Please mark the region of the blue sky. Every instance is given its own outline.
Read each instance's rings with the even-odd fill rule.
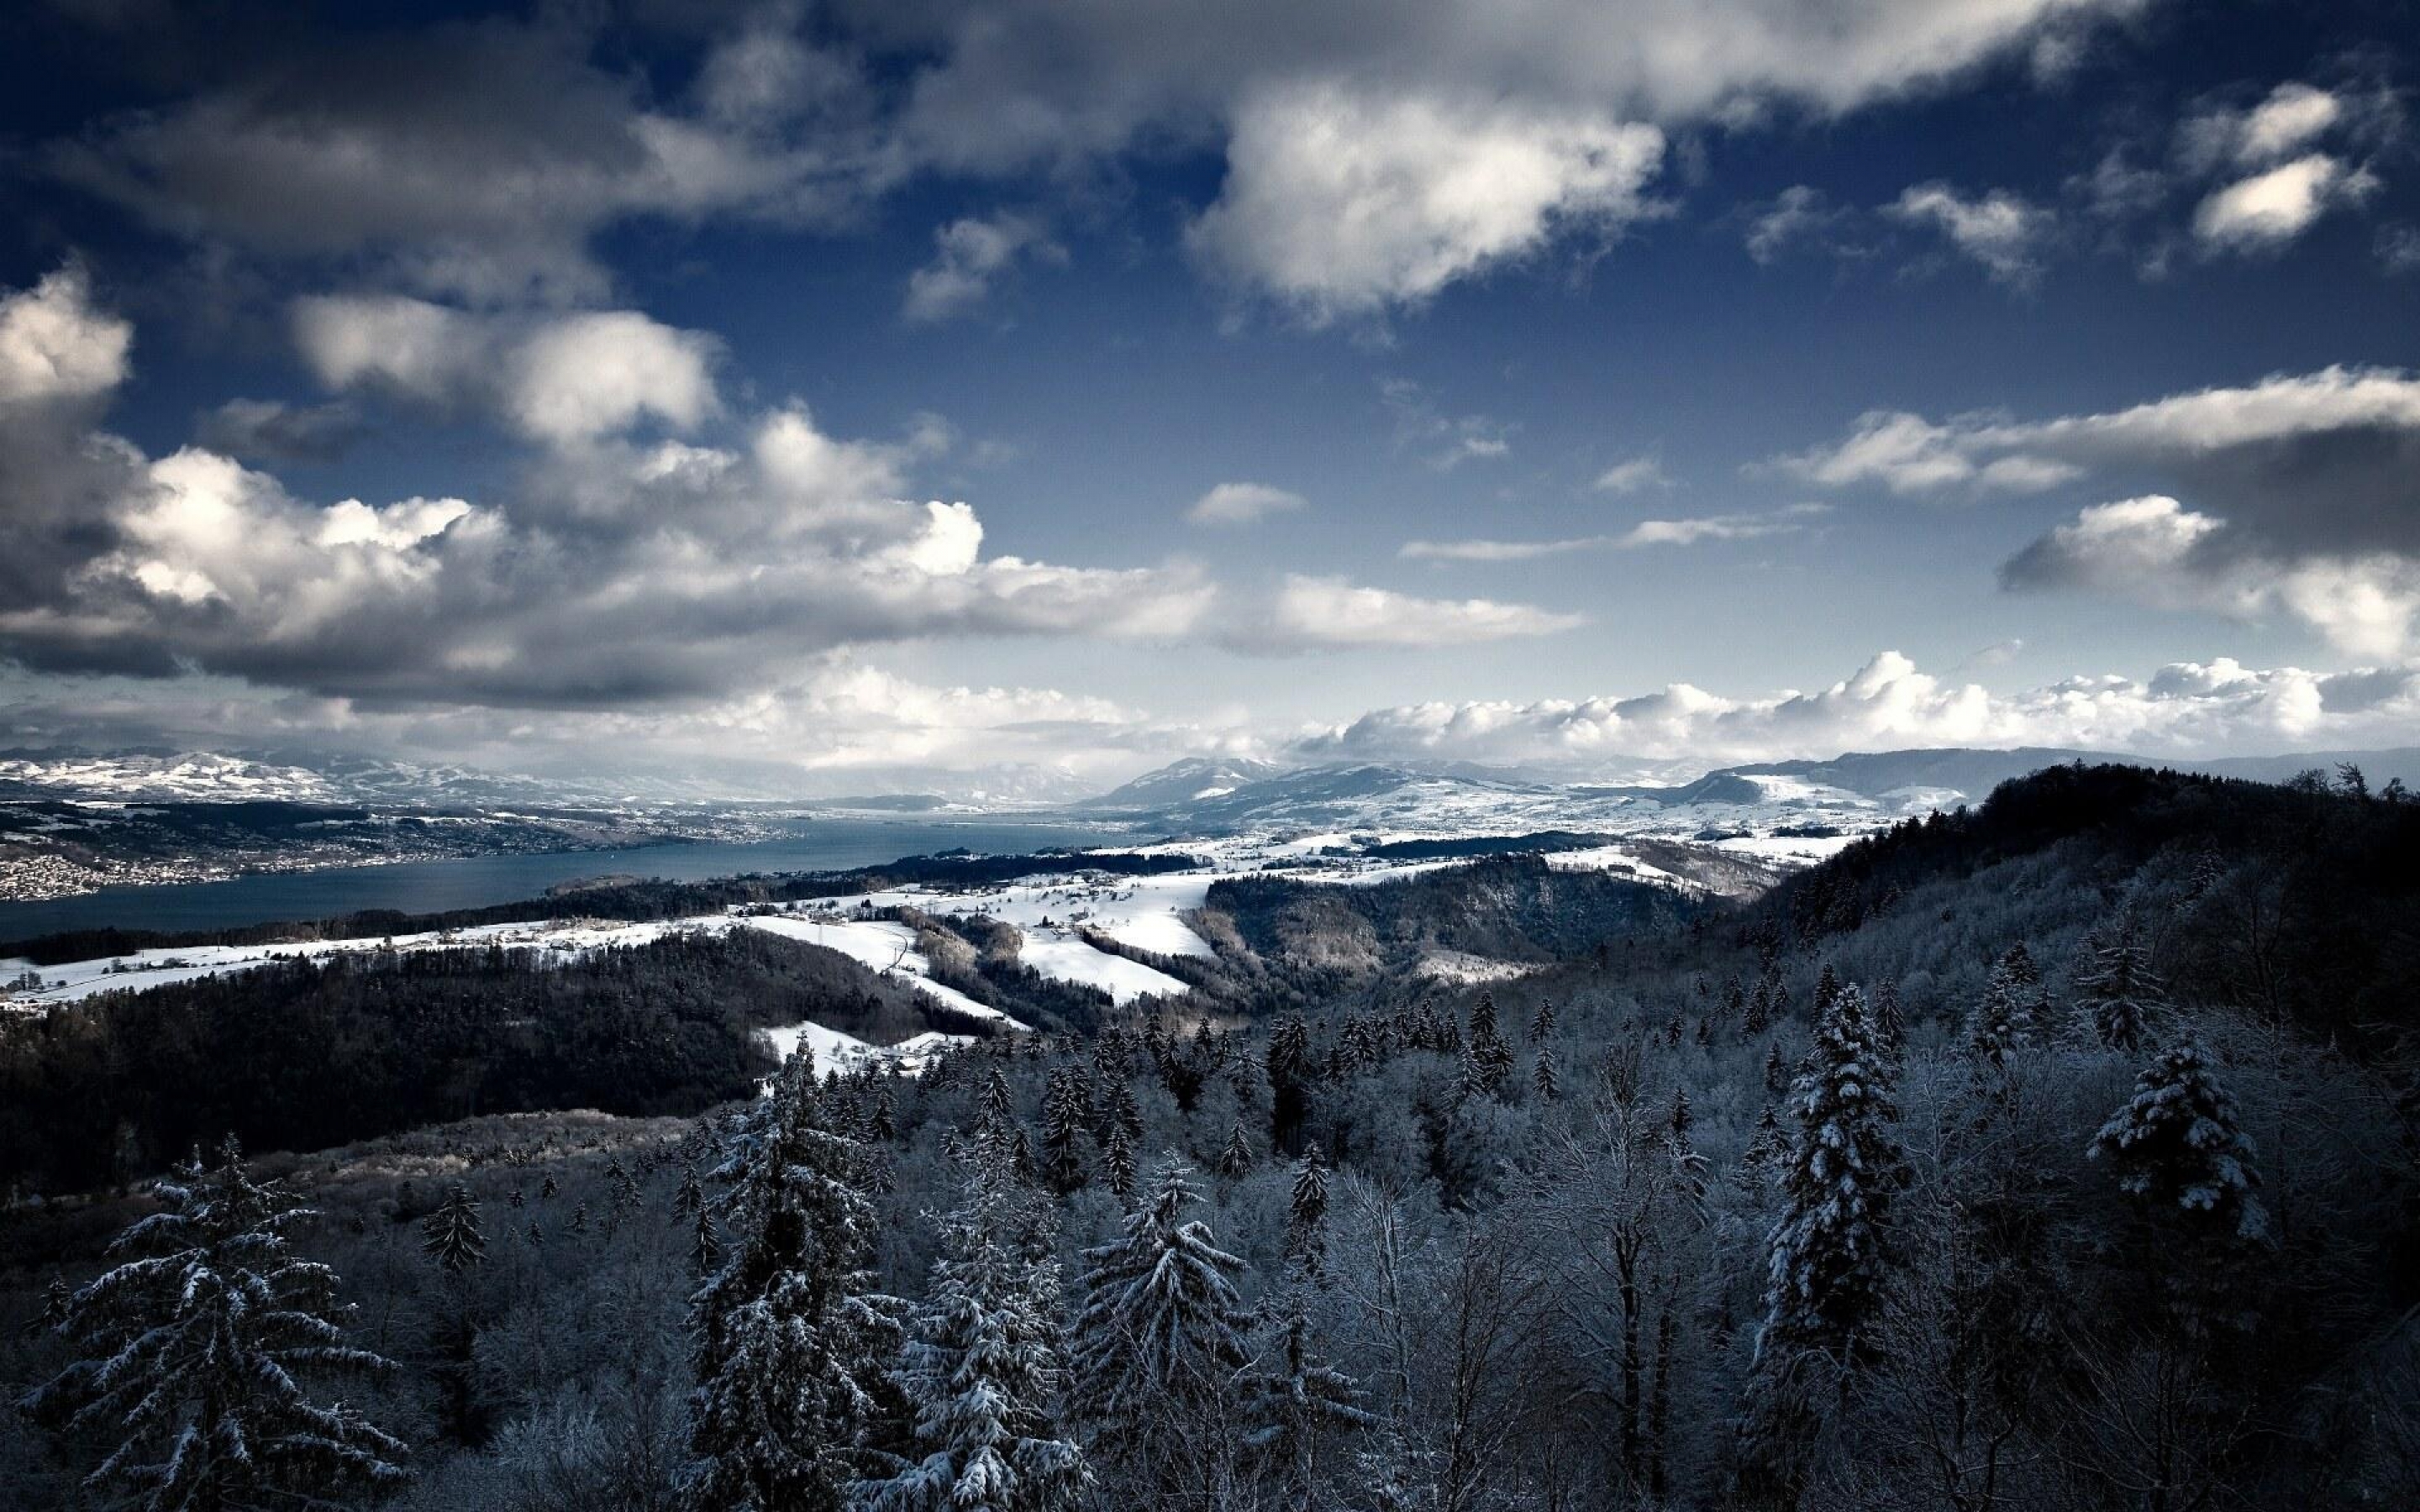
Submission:
[[[2414,8],[2075,0],[1475,6],[959,4],[223,8],[59,0],[9,20],[0,318],[0,511],[20,547],[0,585],[0,704],[8,744],[322,748],[527,768],[722,766],[813,791],[985,784],[1005,766],[1104,781],[1185,752],[1465,759],[1589,772],[1904,745],[2052,743],[2203,753],[2408,743],[2419,729],[2420,177],[2410,116]]]

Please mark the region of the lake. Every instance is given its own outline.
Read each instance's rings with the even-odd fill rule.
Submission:
[[[826,819],[805,822],[795,835],[759,842],[672,844],[626,850],[502,855],[248,876],[221,882],[111,887],[80,896],[43,901],[0,903],[0,942],[65,931],[113,927],[169,931],[213,929],[280,920],[322,918],[373,908],[425,913],[484,906],[538,896],[554,884],[613,872],[687,882],[754,872],[844,870],[958,848],[990,854],[1016,854],[1055,847],[1103,847],[1137,842],[1135,835],[1055,822],[985,818]]]

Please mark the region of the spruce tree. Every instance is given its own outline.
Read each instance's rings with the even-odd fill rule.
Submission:
[[[1906,1163],[1887,1127],[1896,1118],[1886,1064],[1855,986],[1839,984],[1829,994],[1790,1102],[1799,1128],[1782,1180],[1783,1211],[1769,1234],[1765,1307],[1743,1423],[1743,1491],[1749,1501],[1794,1506],[1804,1486],[1809,1448],[1829,1399],[1843,1399],[1872,1349],[1866,1331],[1880,1312],[1889,1262],[1888,1206],[1907,1177]]]
[[[1098,1427],[1102,1440],[1131,1460],[1199,1490],[1203,1464],[1190,1463],[1219,1446],[1201,1436],[1203,1423],[1222,1411],[1249,1358],[1243,1336],[1251,1320],[1236,1296],[1245,1261],[1218,1248],[1207,1225],[1187,1214],[1201,1198],[1188,1167],[1171,1155],[1154,1168],[1150,1195],[1126,1217],[1121,1238],[1086,1252],[1085,1301],[1074,1325],[1072,1360],[1077,1404]]]
[[[1078,1505],[1093,1480],[1082,1453],[1060,1427],[1058,1409],[1063,1374],[1060,1345],[1058,1266],[1050,1257],[1050,1211],[1016,1187],[1009,1171],[979,1162],[966,1182],[962,1205],[940,1220],[942,1253],[934,1263],[929,1295],[914,1313],[896,1380],[914,1412],[911,1451],[893,1474],[861,1486],[861,1504],[876,1512],[1056,1512]]]
[[[448,1274],[458,1274],[484,1261],[486,1243],[477,1219],[481,1205],[471,1198],[464,1182],[452,1182],[442,1202],[423,1221],[423,1250]]]
[[[1843,1369],[1857,1364],[1862,1352],[1861,1332],[1875,1313],[1887,1271],[1889,1203],[1908,1177],[1906,1161],[1889,1129],[1898,1117],[1887,1068],[1876,1043],[1861,993],[1852,984],[1832,991],[1790,1103],[1799,1126],[1786,1184],[1784,1211],[1769,1236],[1769,1270],[1761,1354],[1820,1352]]]
[[[1514,1053],[1501,1035],[1492,992],[1483,988],[1470,1014],[1468,1038],[1466,1052],[1466,1082],[1468,1087],[1488,1096],[1499,1096],[1514,1066]]]
[[[1552,1000],[1542,998],[1534,1011],[1528,1029],[1528,1040],[1534,1045],[1543,1044],[1553,1036],[1557,1024],[1557,1011]]]
[[[108,1435],[117,1443],[85,1483],[97,1490],[121,1490],[147,1512],[199,1512],[307,1504],[345,1487],[392,1488],[404,1482],[403,1445],[345,1404],[315,1401],[305,1383],[327,1375],[390,1371],[390,1362],[345,1343],[334,1272],[291,1254],[291,1233],[317,1215],[296,1204],[277,1181],[253,1181],[231,1136],[207,1169],[197,1151],[153,1189],[163,1209],[132,1225],[110,1247],[117,1265],[72,1295],[61,1324],[88,1352],[26,1399],[36,1417],[73,1431]]]
[[[1328,1182],[1326,1170],[1316,1144],[1307,1145],[1294,1170],[1286,1241],[1286,1255],[1299,1261],[1308,1274],[1318,1275],[1324,1262],[1324,1222],[1328,1203]]]
[[[2003,1075],[2029,1041],[2028,1016],[2021,997],[2023,985],[2007,960],[1994,964],[1967,1022],[1967,1047],[1978,1074],[1995,1077]]]
[[[1043,1142],[1041,1162],[1044,1178],[1054,1191],[1065,1196],[1083,1184],[1085,1174],[1083,1145],[1085,1128],[1093,1119],[1080,1072],[1072,1067],[1062,1067],[1049,1072],[1042,1111]]]
[[[1229,1137],[1218,1158],[1218,1168],[1221,1176],[1231,1180],[1239,1180],[1249,1172],[1257,1161],[1242,1120],[1238,1118],[1233,1124]]]
[[[730,1181],[728,1252],[719,1272],[699,1289],[690,1309],[695,1338],[691,1449],[696,1458],[684,1487],[686,1504],[696,1512],[840,1512],[864,1432],[878,1411],[876,1389],[900,1340],[895,1303],[874,1292],[867,1265],[876,1237],[876,1211],[861,1190],[861,1148],[832,1128],[832,1114],[807,1057],[796,1057],[783,1069],[769,1100],[752,1112],[717,1178]]]
[[[2094,941],[2091,957],[2075,982],[2078,1004],[2104,1047],[2130,1054],[2139,1051],[2149,1039],[2154,1022],[2165,1006],[2164,987],[2150,968],[2134,913],[2131,908],[2122,913],[2114,932]]]
[[[1533,1088],[1542,1100],[1552,1103],[1560,1097],[1560,1079],[1556,1060],[1550,1046],[1541,1046],[1537,1053],[1533,1066],[1532,1078]]]
[[[1271,1330],[1277,1337],[1260,1352],[1267,1364],[1252,1373],[1246,1383],[1247,1443],[1276,1473],[1287,1512],[1310,1512],[1321,1503],[1323,1447],[1339,1435],[1374,1425],[1378,1420],[1359,1405],[1361,1394],[1356,1382],[1315,1350],[1304,1289],[1293,1286],[1274,1312]]]
[[[2195,1228],[2252,1242],[2266,1241],[2268,1219],[2259,1197],[2254,1142],[2242,1130],[2234,1099],[2205,1062],[2200,1047],[2189,1041],[2157,1055],[2138,1076],[2133,1096],[2101,1127],[2086,1149],[2087,1158],[2106,1160],[2118,1174],[2118,1185],[2150,1210],[2178,1216]]]
[[[1122,1201],[1132,1201],[1137,1192],[1138,1164],[1132,1139],[1124,1125],[1112,1122],[1103,1146],[1102,1162],[1105,1183]]]

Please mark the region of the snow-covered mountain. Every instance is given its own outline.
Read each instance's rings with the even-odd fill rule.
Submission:
[[[597,803],[611,798],[609,791],[590,784],[354,757],[303,757],[276,753],[233,754],[200,751],[169,752],[139,750],[97,753],[19,750],[0,754],[0,796],[194,802],[254,800],[426,807],[477,806],[503,803]]]

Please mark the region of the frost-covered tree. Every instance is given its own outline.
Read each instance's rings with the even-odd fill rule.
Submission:
[[[344,1403],[317,1401],[306,1383],[334,1374],[387,1371],[391,1363],[345,1342],[335,1273],[291,1253],[291,1232],[317,1215],[295,1203],[277,1182],[252,1180],[231,1137],[208,1168],[197,1152],[153,1189],[163,1210],[139,1220],[111,1245],[116,1265],[71,1296],[62,1325],[86,1353],[26,1399],[37,1419],[116,1441],[86,1480],[88,1488],[126,1493],[127,1504],[154,1512],[216,1512],[314,1504],[346,1487],[391,1488],[404,1482],[403,1445]]]
[[[1490,1096],[1499,1096],[1515,1065],[1514,1053],[1500,1032],[1497,1011],[1491,992],[1483,989],[1471,1011],[1466,1051],[1465,1086],[1469,1090]]]
[[[2134,912],[2130,908],[2122,914],[2115,930],[2095,941],[2089,959],[2074,983],[2079,1010],[2088,1016],[2102,1045],[2129,1054],[2141,1050],[2166,1002],[2164,985],[2151,969]]]
[[[1110,1191],[1122,1200],[1132,1201],[1137,1190],[1138,1163],[1131,1136],[1122,1124],[1112,1123],[1102,1148],[1102,1164],[1105,1181]]]
[[[1324,1225],[1328,1204],[1328,1179],[1326,1165],[1315,1144],[1308,1145],[1294,1170],[1286,1240],[1286,1255],[1299,1261],[1307,1273],[1316,1276],[1324,1260]]]
[[[1897,1117],[1887,1066],[1858,988],[1845,983],[1830,994],[1790,1099],[1799,1127],[1783,1180],[1783,1210],[1769,1234],[1765,1318],[1760,1329],[1744,1431],[1745,1489],[1751,1499],[1794,1504],[1804,1473],[1806,1450],[1824,1405],[1821,1385],[1828,1381],[1843,1394],[1871,1350],[1866,1333],[1881,1305],[1890,1260],[1888,1205],[1909,1178],[1906,1161],[1889,1129]]]
[[[1967,1021],[1967,1047],[1978,1074],[1996,1076],[2004,1073],[2031,1039],[2027,1012],[2022,997],[2023,982],[2005,959],[1993,966]]]
[[[807,1056],[794,1056],[777,1080],[771,1097],[750,1114],[717,1178],[733,1183],[726,1209],[732,1230],[722,1266],[698,1291],[691,1308],[696,1379],[690,1447],[696,1458],[684,1489],[687,1505],[704,1512],[839,1512],[866,1428],[878,1411],[877,1388],[899,1346],[896,1304],[875,1292],[866,1266],[876,1239],[876,1213],[863,1190],[860,1147],[833,1128],[833,1115]]]
[[[1293,1286],[1273,1312],[1266,1331],[1273,1336],[1260,1352],[1263,1364],[1246,1381],[1246,1443],[1273,1472],[1289,1512],[1307,1512],[1318,1505],[1323,1483],[1323,1451],[1339,1437],[1374,1425],[1377,1419],[1361,1406],[1357,1383],[1317,1352],[1304,1290]]]
[[[487,1245],[478,1220],[480,1205],[471,1198],[464,1182],[452,1182],[442,1202],[423,1221],[423,1251],[449,1274],[458,1274],[484,1261]]]
[[[1531,1079],[1533,1089],[1544,1102],[1555,1102],[1560,1098],[1560,1076],[1551,1046],[1542,1045],[1538,1051],[1533,1065]]]
[[[1072,1066],[1054,1069],[1047,1078],[1042,1110],[1042,1173],[1053,1190],[1064,1196],[1081,1186],[1085,1179],[1084,1133],[1094,1118],[1081,1073]]]
[[[941,1219],[941,1256],[933,1263],[931,1292],[914,1314],[896,1379],[913,1412],[911,1450],[893,1474],[860,1486],[863,1504],[879,1512],[1055,1512],[1077,1505],[1093,1480],[1080,1448],[1061,1429],[1058,1410],[1063,1373],[1060,1349],[1058,1266],[1049,1257],[1049,1211],[1017,1189],[1008,1171],[980,1163],[966,1182],[963,1205]]]
[[[2234,1099],[2208,1066],[2198,1046],[2189,1041],[2159,1054],[2138,1075],[2133,1096],[2101,1127],[2086,1151],[2089,1158],[2107,1161],[2118,1175],[2119,1187],[2155,1211],[2180,1216],[2195,1227],[2252,1242],[2267,1239],[2268,1218],[2259,1197],[2254,1141],[2242,1131]]]
[[[1552,1038],[1556,1029],[1558,1018],[1554,1003],[1549,999],[1541,998],[1533,1013],[1528,1029],[1528,1038],[1531,1044],[1542,1045]]]
[[[1239,1117],[1232,1125],[1229,1136],[1218,1156],[1217,1164],[1220,1175],[1231,1180],[1239,1180],[1252,1169],[1256,1158],[1243,1122]]]
[[[1072,1363],[1075,1402],[1110,1451],[1154,1476],[1199,1490],[1219,1472],[1235,1448],[1223,1422],[1249,1357],[1244,1338],[1252,1318],[1238,1301],[1237,1284],[1247,1266],[1241,1258],[1219,1248],[1208,1225],[1187,1214],[1201,1198],[1188,1167],[1171,1155],[1154,1169],[1149,1196],[1126,1218],[1119,1240],[1085,1251],[1084,1302],[1073,1327]]]

